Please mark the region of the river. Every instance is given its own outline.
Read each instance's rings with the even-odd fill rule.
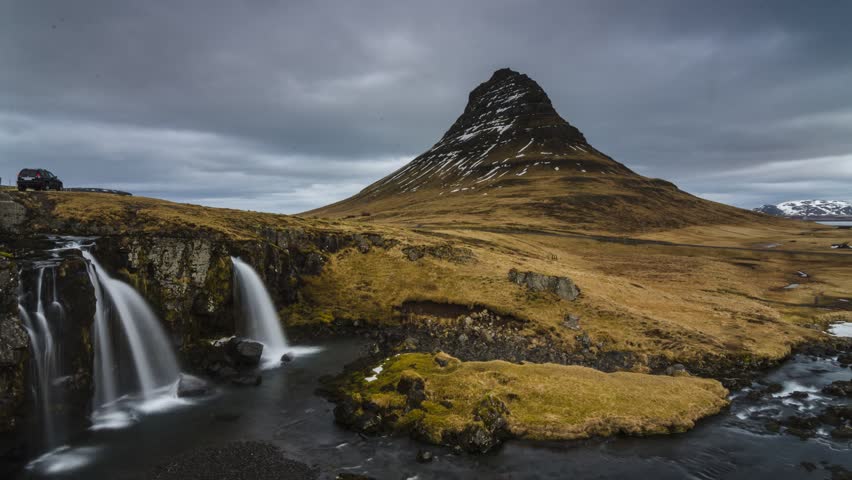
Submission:
[[[816,438],[802,440],[792,435],[769,433],[764,426],[768,419],[817,410],[822,404],[843,402],[819,393],[821,387],[835,380],[849,380],[851,369],[841,367],[835,360],[797,356],[766,375],[765,382],[782,384],[783,390],[769,399],[750,401],[743,391],[734,395],[730,410],[701,422],[695,429],[684,434],[645,438],[626,438],[560,443],[535,443],[512,440],[493,453],[479,456],[456,455],[442,448],[421,444],[406,438],[365,438],[334,425],[331,404],[314,393],[320,376],[339,373],[343,365],[359,357],[365,349],[359,340],[340,340],[321,343],[322,350],[312,355],[303,355],[279,368],[264,371],[260,387],[225,387],[213,395],[146,416],[141,421],[123,429],[80,432],[67,450],[31,467],[21,478],[145,479],[151,467],[192,448],[237,440],[263,440],[279,446],[287,457],[318,467],[322,478],[334,478],[340,472],[361,473],[383,479],[460,479],[477,477],[498,479],[631,478],[680,479],[828,478],[827,468],[835,464],[852,471],[852,448],[848,442],[835,441],[822,429]],[[414,460],[419,449],[432,450],[436,458],[432,463],[420,464]],[[805,400],[795,400],[788,395],[795,390],[811,392]],[[812,464],[818,469],[810,474],[802,464]]]

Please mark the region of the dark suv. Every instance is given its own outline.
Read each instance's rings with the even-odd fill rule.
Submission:
[[[36,190],[63,190],[63,184],[61,180],[48,170],[42,169],[24,169],[19,172],[17,179],[17,186],[20,191],[24,191],[28,188]]]

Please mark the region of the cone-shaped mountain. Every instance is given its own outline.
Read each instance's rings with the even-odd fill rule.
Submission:
[[[609,232],[647,231],[710,223],[729,223],[760,218],[749,212],[698,198],[681,191],[670,182],[642,177],[591,146],[581,132],[558,114],[545,91],[526,75],[504,67],[471,92],[464,112],[434,146],[397,171],[369,186],[353,197],[307,213],[316,216],[359,217],[369,220],[413,225],[494,226],[516,226]]]

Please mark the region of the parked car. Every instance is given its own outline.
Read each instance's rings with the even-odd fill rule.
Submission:
[[[63,190],[63,183],[59,178],[49,171],[45,169],[24,169],[19,172],[17,179],[17,186],[20,191],[24,191],[29,188],[36,190]]]

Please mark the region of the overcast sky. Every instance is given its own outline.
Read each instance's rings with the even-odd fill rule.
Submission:
[[[591,144],[644,175],[667,178],[693,194],[744,207],[801,198],[852,199],[852,2],[711,1],[447,1],[332,2],[255,0],[137,1],[0,0],[0,174],[5,185],[23,166],[42,166],[61,176],[67,186],[113,187],[138,194],[201,204],[288,213],[299,212],[345,198],[412,159],[435,143],[463,110],[470,90],[504,65],[528,74],[547,91],[560,115],[582,130]]]

